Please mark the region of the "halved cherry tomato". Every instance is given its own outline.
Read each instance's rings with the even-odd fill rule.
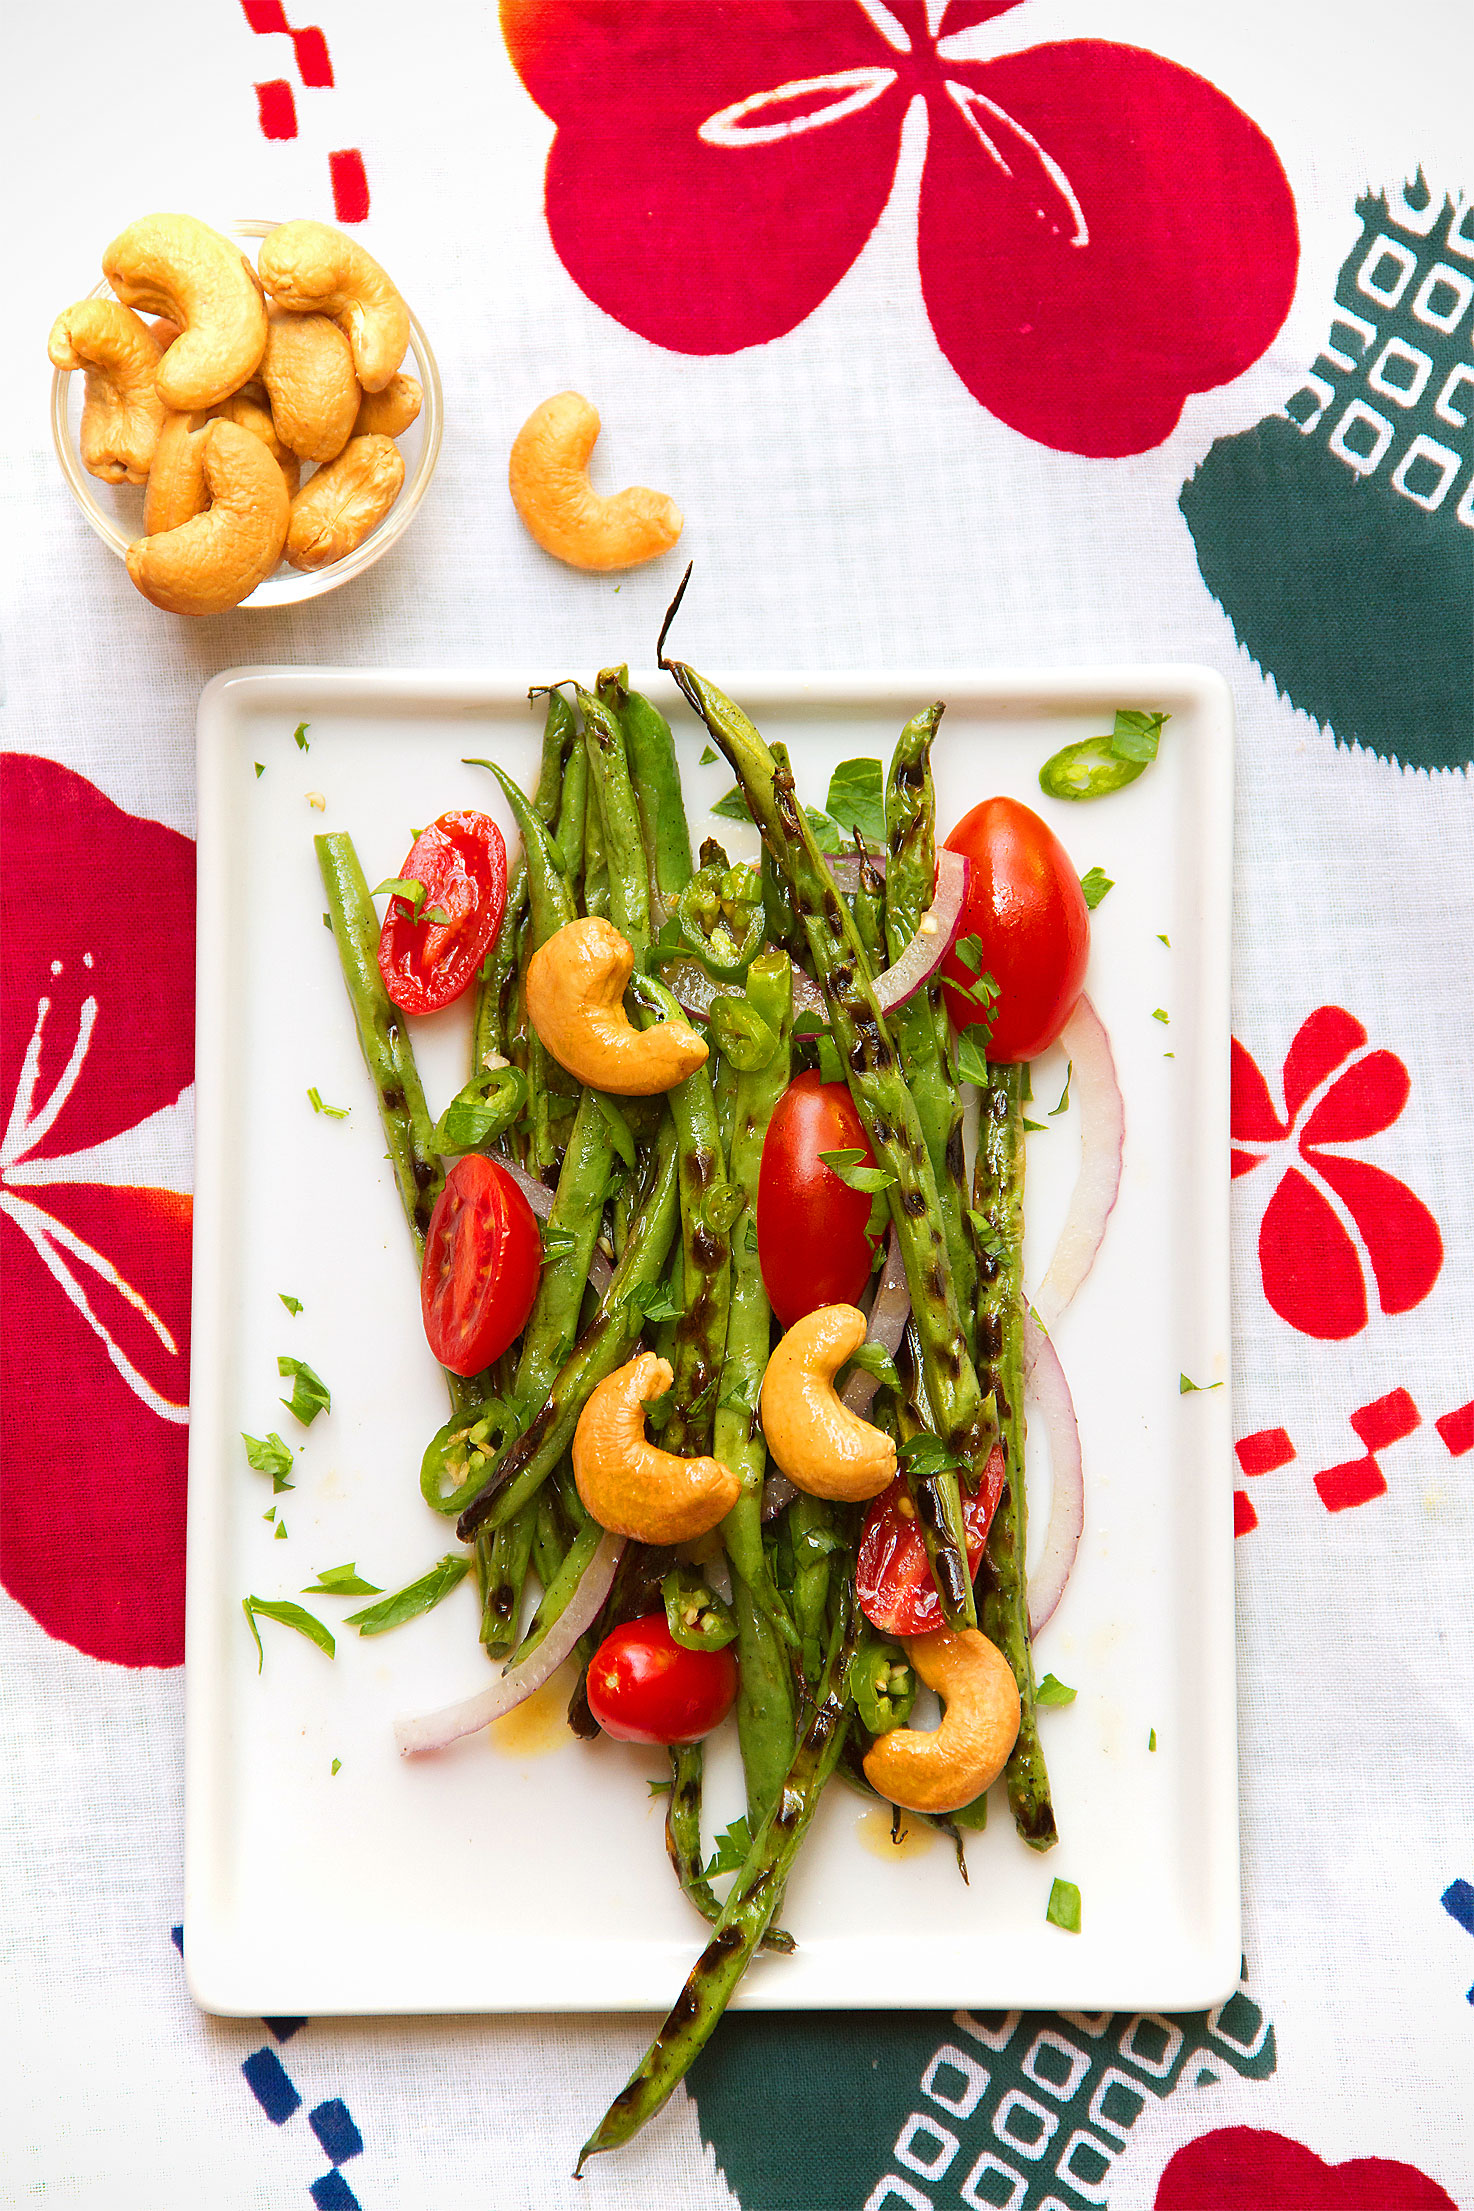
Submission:
[[[856,1583],[861,1608],[872,1624],[886,1634],[902,1637],[924,1633],[942,1625],[941,1601],[903,1478],[899,1476],[867,1509],[858,1556]],[[962,1490],[969,1570],[975,1576],[1004,1483],[1004,1458],[1001,1446],[994,1445],[975,1492]]]
[[[980,973],[991,976],[999,991],[991,1008],[964,993],[980,979],[952,950],[943,965],[945,995],[952,1022],[960,1029],[978,1021],[993,1023],[987,1056],[1004,1064],[1030,1060],[1054,1042],[1074,1009],[1083,986],[1089,950],[1089,916],[1078,874],[1067,852],[1047,824],[1022,803],[1000,795],[983,801],[960,821],[945,840],[946,848],[964,854],[971,862],[967,895],[958,933],[959,941],[975,935],[981,940]]]
[[[400,879],[420,882],[426,894],[417,909],[401,894],[391,897],[381,932],[378,957],[384,984],[394,1004],[416,1015],[440,1009],[465,991],[497,937],[504,909],[507,876],[505,844],[497,825],[488,815],[469,809],[447,812],[419,834],[399,873]],[[445,915],[443,921],[426,918],[433,910]]]
[[[681,1646],[671,1636],[664,1613],[626,1623],[613,1629],[596,1651],[587,1671],[587,1693],[590,1710],[603,1731],[618,1740],[667,1745],[692,1743],[711,1732],[726,1717],[735,1700],[738,1682],[737,1664],[729,1647],[694,1649]]]
[[[428,1344],[441,1364],[461,1376],[476,1375],[512,1343],[526,1323],[537,1289],[542,1261],[541,1237],[536,1219],[521,1189],[497,1162],[477,1154],[467,1154],[453,1165],[430,1219],[422,1274],[422,1311]]]
[[[775,1107],[765,1139],[761,1159],[757,1212],[758,1254],[770,1305],[785,1329],[810,1312],[833,1303],[855,1303],[869,1279],[873,1255],[866,1233],[872,1204],[869,1195],[850,1189],[819,1155],[828,1151],[860,1150],[863,1165],[874,1165],[874,1156],[846,1084],[823,1083],[815,1070],[798,1074]]]

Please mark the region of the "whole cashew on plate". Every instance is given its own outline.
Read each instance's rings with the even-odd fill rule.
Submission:
[[[665,1451],[649,1441],[644,1426],[646,1404],[670,1388],[674,1373],[668,1361],[646,1351],[596,1385],[580,1417],[572,1446],[573,1474],[584,1505],[603,1528],[649,1544],[666,1545],[694,1540],[718,1525],[735,1503],[741,1488],[739,1476],[711,1456],[687,1459]]]
[[[902,1726],[877,1736],[862,1761],[866,1777],[883,1798],[903,1808],[938,1816],[958,1810],[982,1794],[1001,1773],[1017,1738],[1021,1704],[1014,1676],[1003,1654],[978,1629],[941,1629],[904,1640],[905,1650],[920,1679],[943,1700],[942,1724],[933,1732]]]
[[[818,1308],[793,1324],[769,1357],[761,1392],[762,1423],[767,1445],[781,1471],[800,1491],[833,1501],[862,1502],[880,1494],[896,1476],[897,1456],[895,1441],[842,1403],[833,1386],[837,1371],[866,1338],[865,1314],[849,1304]]]
[[[613,925],[600,917],[579,917],[554,933],[533,955],[528,964],[525,988],[527,1018],[553,1058],[584,1085],[618,1095],[645,1096],[667,1092],[708,1059],[708,1044],[684,1021],[667,1020],[640,1031],[633,1027],[621,1002],[634,968],[634,949]]]
[[[404,463],[393,442],[418,417],[422,396],[418,381],[399,372],[410,334],[409,310],[387,274],[357,242],[321,223],[300,220],[278,226],[261,242],[259,275],[235,243],[190,215],[160,213],[129,223],[103,253],[103,270],[117,298],[91,298],[64,311],[52,329],[48,352],[57,368],[87,375],[79,442],[84,467],[106,481],[146,485],[142,536],[128,549],[128,572],[145,596],[171,611],[196,615],[223,611],[250,595],[284,557],[302,571],[327,568],[355,550],[383,520],[404,484]],[[225,420],[260,450],[212,437],[212,417]],[[301,483],[303,463],[319,471]],[[149,328],[141,312],[164,318]]]

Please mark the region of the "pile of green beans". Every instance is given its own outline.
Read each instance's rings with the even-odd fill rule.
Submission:
[[[755,1950],[794,1947],[776,1923],[785,1883],[822,1791],[836,1770],[864,1790],[863,1744],[910,1709],[903,1658],[886,1659],[857,1610],[856,1569],[861,1513],[800,1494],[764,1518],[769,1463],[759,1417],[761,1384],[776,1332],[758,1253],[756,1223],[762,1150],[773,1113],[809,1045],[794,1033],[795,964],[823,990],[833,1043],[878,1165],[913,1309],[896,1376],[880,1387],[871,1416],[900,1440],[933,1439],[907,1478],[949,1624],[984,1626],[1014,1667],[1025,1714],[1006,1785],[1020,1834],[1043,1849],[1056,1833],[1038,1730],[1024,1588],[1020,1070],[990,1068],[970,1209],[965,1177],[962,1091],[939,987],[883,1014],[875,977],[909,945],[934,894],[937,830],[930,756],[942,706],[927,707],[901,731],[885,785],[886,868],[856,835],[855,887],[842,893],[797,796],[790,762],[718,688],[683,663],[664,664],[732,765],[762,840],[761,868],[735,867],[711,840],[694,859],[674,739],[665,717],[612,666],[593,685],[549,688],[538,787],[525,794],[496,762],[484,761],[520,831],[500,933],[476,980],[472,1074],[510,1061],[526,1079],[485,1148],[540,1175],[552,1191],[538,1291],[519,1344],[473,1381],[448,1374],[451,1417],[426,1450],[421,1487],[475,1553],[487,1655],[519,1665],[540,1646],[573,1598],[602,1533],[581,1502],[568,1455],[581,1412],[596,1385],[645,1344],[670,1358],[675,1380],[660,1413],[659,1442],[684,1456],[713,1451],[740,1479],[736,1504],[699,1550],[701,1580],[728,1596],[740,1679],[735,1713],[747,1793],[746,1826],[720,1863],[736,1872],[724,1901],[703,1858],[702,1746],[672,1748],[665,1842],[680,1887],[713,1931],[677,2006],[578,2161],[626,2140],[662,2106],[704,2042]],[[635,951],[628,1009],[637,1025],[678,1016],[678,975],[704,965],[712,987],[708,1062],[661,1099],[613,1099],[577,1085],[550,1056],[526,1018],[525,968],[534,951],[578,915],[606,915]],[[379,922],[349,838],[316,839],[340,963],[417,1257],[444,1177],[404,1018],[386,997],[376,961]],[[612,1626],[657,1612],[677,1555],[629,1543],[599,1617],[577,1648],[582,1669]],[[1005,1453],[1006,1483],[977,1587],[967,1566],[961,1499],[995,1447]],[[581,1673],[569,1710],[575,1733],[595,1734]],[[983,1802],[943,1825],[963,1865],[961,1828],[983,1825]],[[588,1287],[596,1246],[614,1261],[603,1297]],[[866,1653],[857,1707],[851,1662]]]

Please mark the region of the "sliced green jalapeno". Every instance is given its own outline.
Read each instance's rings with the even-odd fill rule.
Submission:
[[[879,1735],[906,1724],[915,1701],[917,1690],[915,1673],[903,1651],[890,1640],[868,1639],[858,1648],[851,1663],[847,1687],[863,1727],[872,1735]]]
[[[430,1440],[423,1457],[419,1484],[426,1502],[446,1516],[457,1516],[480,1491],[503,1447],[520,1430],[515,1408],[502,1399],[495,1397],[454,1416]]]
[[[757,870],[744,865],[722,866],[713,862],[700,869],[680,892],[675,907],[685,941],[715,980],[741,980],[764,941],[764,914],[761,879]]]
[[[737,1631],[733,1612],[712,1590],[701,1569],[688,1565],[677,1565],[666,1576],[661,1585],[668,1629],[674,1641],[691,1650],[715,1650],[734,1640]]]

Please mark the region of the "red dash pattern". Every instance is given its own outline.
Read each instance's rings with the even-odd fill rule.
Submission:
[[[369,214],[369,191],[362,154],[357,148],[330,152],[329,159],[335,214],[341,223],[362,223]]]
[[[261,131],[268,140],[289,140],[297,137],[297,121],[294,97],[290,84],[285,80],[272,80],[255,85]]]
[[[1239,1440],[1235,1447],[1241,1468],[1246,1476],[1257,1477],[1277,1470],[1296,1458],[1295,1448],[1283,1426],[1256,1432]]]
[[[1387,1492],[1387,1483],[1375,1458],[1369,1454],[1363,1458],[1326,1469],[1315,1475],[1314,1484],[1328,1512],[1337,1512],[1366,1503]]]

